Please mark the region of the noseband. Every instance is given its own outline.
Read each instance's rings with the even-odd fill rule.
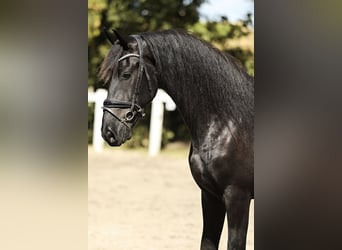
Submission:
[[[143,58],[142,39],[139,35],[134,35],[132,36],[137,42],[138,46],[139,54],[131,53],[132,54],[127,54],[118,59],[118,62],[130,57],[135,57],[139,58],[139,64],[137,80],[135,85],[135,89],[133,97],[132,102],[118,101],[112,101],[108,99],[105,100],[102,109],[110,114],[119,121],[129,128],[127,122],[134,122],[135,118],[141,118],[145,116],[144,110],[141,106],[137,104],[137,100],[139,96],[140,87],[142,79],[143,74],[145,71],[145,74],[149,84],[150,84],[150,78],[144,66],[145,66]],[[121,118],[115,114],[112,110],[113,108],[120,109],[129,109],[129,111]]]

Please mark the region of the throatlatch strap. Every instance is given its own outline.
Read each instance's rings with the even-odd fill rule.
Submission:
[[[132,35],[133,38],[137,41],[139,52],[140,57],[139,58],[139,65],[137,82],[135,88],[135,95],[133,100],[132,107],[133,108],[140,94],[140,84],[142,80],[142,77],[144,69],[144,65],[143,52],[142,43],[141,39],[142,39],[140,35]]]

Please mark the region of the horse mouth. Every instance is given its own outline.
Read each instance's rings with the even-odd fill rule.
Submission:
[[[109,138],[111,139],[107,140],[107,142],[110,146],[115,147],[121,146],[122,144],[122,142],[117,141],[113,138]]]

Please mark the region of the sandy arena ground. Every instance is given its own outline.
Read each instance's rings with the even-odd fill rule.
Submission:
[[[94,152],[92,148],[88,148],[88,250],[199,250],[202,224],[200,197],[200,190],[195,183],[191,175],[187,160],[187,152],[175,153],[165,153],[154,158],[148,157],[146,152],[126,151],[119,149],[107,149],[99,154]],[[247,250],[254,250],[254,203],[252,200],[247,244]],[[220,250],[226,249],[227,235],[227,227],[225,222],[220,244]]]

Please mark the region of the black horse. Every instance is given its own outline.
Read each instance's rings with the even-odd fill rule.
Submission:
[[[192,139],[189,160],[192,175],[201,189],[202,195],[203,229],[201,244],[201,250],[217,249],[226,213],[228,221],[228,250],[245,249],[247,232],[250,201],[254,196],[254,159],[253,155],[254,129],[254,81],[231,56],[222,53],[208,44],[181,30],[170,30],[158,32],[149,32],[131,36],[126,40],[115,31],[105,33],[113,45],[110,51],[102,63],[99,74],[101,80],[109,83],[108,96],[104,103],[104,111],[102,127],[102,137],[112,146],[119,146],[131,137],[134,124],[144,115],[144,107],[153,100],[158,88],[162,88],[172,97],[190,131]]]

